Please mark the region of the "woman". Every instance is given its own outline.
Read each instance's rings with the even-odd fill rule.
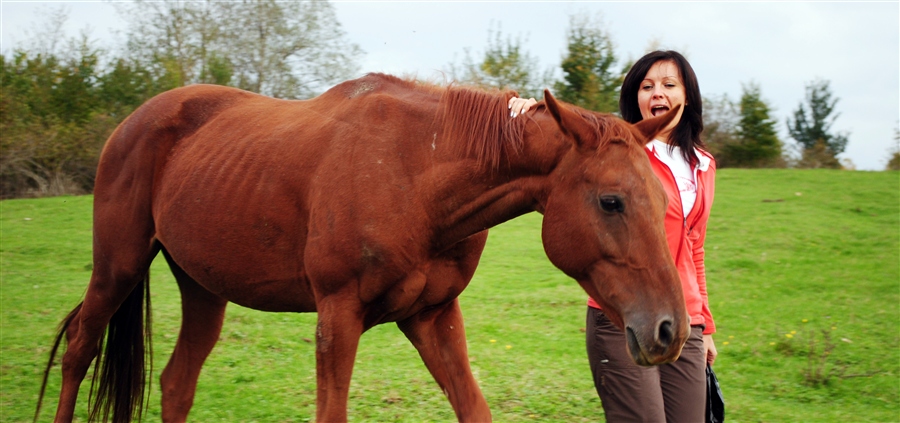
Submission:
[[[705,418],[706,382],[705,367],[713,364],[717,353],[712,337],[715,330],[707,295],[704,262],[704,244],[708,218],[714,195],[715,163],[711,155],[699,148],[704,146],[699,136],[702,131],[702,101],[695,73],[686,59],[675,51],[655,51],[646,55],[636,62],[625,77],[620,94],[620,112],[623,119],[631,123],[665,113],[681,105],[674,120],[647,145],[647,153],[654,172],[662,183],[669,197],[665,226],[670,249],[681,277],[686,303],[691,319],[691,333],[678,360],[672,363],[654,367],[636,366],[628,354],[624,332],[614,326],[593,299],[588,300],[587,329],[587,349],[595,386],[600,397],[608,421],[681,422],[703,422]],[[514,98],[508,103],[513,117],[527,111],[536,101]]]

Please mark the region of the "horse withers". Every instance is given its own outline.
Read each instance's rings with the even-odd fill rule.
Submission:
[[[182,294],[182,325],[175,349],[161,376],[162,418],[168,422],[184,422],[192,405],[201,366],[219,338],[227,302],[267,311],[319,313],[316,331],[317,421],[344,421],[352,369],[361,333],[380,323],[395,322],[406,335],[449,400],[459,421],[489,421],[491,412],[469,368],[463,321],[457,298],[473,277],[490,227],[534,210],[543,214],[542,243],[551,262],[577,281],[628,334],[630,352],[637,364],[652,365],[676,360],[690,328],[678,275],[666,243],[663,221],[667,199],[649,164],[643,145],[672,120],[674,112],[632,126],[613,116],[594,113],[557,101],[548,91],[534,113],[511,120],[505,104],[513,92],[488,92],[459,86],[441,87],[374,73],[336,86],[315,99],[301,101],[278,100],[231,88],[206,85],[184,87],[158,95],[139,108],[114,131],[101,154],[94,190],[93,272],[84,300],[64,319],[43,379],[63,338],[67,340],[56,421],[72,421],[79,387],[93,360],[97,359],[90,419],[125,421],[140,417],[145,400],[145,357],[149,340],[149,265],[161,250],[174,274]]]

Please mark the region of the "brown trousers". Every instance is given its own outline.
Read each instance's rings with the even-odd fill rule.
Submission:
[[[613,325],[606,315],[600,310],[588,307],[586,331],[588,357],[596,389],[600,397],[607,422],[670,422],[703,423],[705,418],[706,384],[705,370],[706,362],[703,349],[702,327],[694,326],[678,360],[672,363],[653,367],[643,367],[635,364],[627,350],[624,332]]]

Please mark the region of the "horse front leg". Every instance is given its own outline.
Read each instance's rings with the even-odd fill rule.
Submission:
[[[334,301],[326,299],[317,303],[318,319],[316,334],[317,383],[317,402],[316,421],[321,422],[347,422],[347,406],[351,376],[360,338],[363,331],[363,324],[357,301],[352,299],[348,301]]]
[[[491,422],[491,414],[486,401],[472,374],[468,359],[466,341],[462,315],[457,298],[445,305],[422,312],[398,323],[400,328],[416,348],[427,367],[449,400],[460,422]]]

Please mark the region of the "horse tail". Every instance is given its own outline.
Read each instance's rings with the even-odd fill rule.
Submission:
[[[140,420],[147,404],[148,391],[144,392],[147,385],[147,374],[152,371],[152,352],[151,333],[152,321],[148,271],[111,318],[106,331],[105,350],[102,336],[97,347],[101,354],[96,358],[94,372],[89,393],[89,421],[96,421],[101,415],[103,421],[108,421],[111,413],[113,422],[128,422],[133,419]],[[71,324],[77,317],[83,306],[83,301],[71,311],[61,323],[44,373],[34,419],[37,423],[50,373],[59,347]]]
[[[71,323],[76,317],[81,309],[83,304],[83,302],[77,305],[63,320],[59,325],[58,332],[51,350],[48,362],[45,368],[34,418],[35,423],[39,420],[38,419],[42,405],[43,400],[45,393],[50,371],[53,365],[58,349],[67,330]]]
[[[102,420],[107,421],[111,413],[113,422],[128,422],[133,419],[140,420],[148,402],[149,390],[145,391],[147,384],[147,374],[152,371],[151,307],[148,269],[143,278],[111,318],[107,330],[106,346],[95,363],[95,376],[91,383],[89,402],[90,411],[88,421],[93,421],[102,415]],[[96,393],[96,403],[91,399]]]

